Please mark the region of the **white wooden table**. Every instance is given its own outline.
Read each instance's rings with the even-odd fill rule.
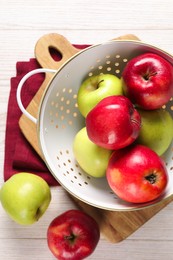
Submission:
[[[105,41],[129,33],[136,34],[139,38],[148,43],[156,45],[173,54],[173,0],[147,0],[143,1],[133,0],[109,0],[105,1],[101,0],[88,0],[84,1],[76,0],[0,0],[0,185],[3,184],[4,145],[6,124],[7,106],[10,87],[10,78],[15,75],[15,67],[16,61],[27,61],[30,57],[34,57],[34,46],[38,39],[45,34],[53,32],[63,34],[67,39],[73,43],[96,43]],[[57,188],[52,188],[52,200],[49,208],[40,221],[32,226],[28,227],[20,226],[10,220],[0,205],[0,260],[42,260],[55,259],[47,247],[46,234],[47,228],[51,220],[59,214],[64,211],[75,207],[74,203],[70,200],[61,187]],[[145,224],[136,232],[123,242],[116,244],[111,244],[102,237],[95,251],[88,259],[127,260],[173,260],[173,202]]]

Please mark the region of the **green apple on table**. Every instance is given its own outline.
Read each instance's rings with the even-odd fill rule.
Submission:
[[[50,188],[47,183],[44,179],[34,174],[23,172],[12,175],[2,186],[0,190],[0,200],[2,205],[4,209],[7,213],[13,220],[19,224],[24,225],[28,225],[32,224],[40,219],[40,218],[45,212],[48,207],[51,200],[51,195]]]
[[[92,108],[100,101],[104,98],[108,96],[115,95],[123,95],[122,84],[122,80],[117,77],[117,76],[110,74],[101,74],[99,75],[94,75],[84,80],[79,88],[77,96],[78,107],[81,114],[85,117]]]
[[[147,110],[137,109],[139,113],[141,116],[141,128],[137,141],[139,143],[147,146],[153,150],[160,156],[167,150],[172,141],[173,137],[173,120],[171,114],[167,111],[163,109],[159,109],[150,111]]]
[[[87,134],[86,127],[84,127],[77,133],[74,139],[73,145],[73,149],[74,155],[76,160],[80,166],[85,172],[91,176],[98,178],[104,177],[106,173],[106,169],[108,164],[109,159],[112,153],[112,150],[110,150],[100,147],[95,144],[89,139]]]

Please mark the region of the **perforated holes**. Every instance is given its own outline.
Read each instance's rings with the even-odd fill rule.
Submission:
[[[92,177],[88,176],[87,174],[83,172],[77,162],[73,160],[73,153],[68,150],[62,151],[64,150],[60,150],[57,155],[56,157],[57,161],[57,165],[60,170],[60,171],[63,176],[64,177],[69,179],[67,180],[74,184],[81,187],[88,185],[89,185],[89,180],[90,182]]]
[[[94,70],[94,66],[90,66],[89,70],[90,68],[90,72],[88,74],[89,77],[93,76],[93,74],[92,70]]]
[[[78,109],[77,100],[77,93],[74,93],[73,89],[71,88],[65,88],[65,87],[56,92],[56,94],[54,100],[51,100],[50,103],[50,107],[52,108],[49,113],[50,119],[50,123],[55,125],[55,128],[58,129],[64,129],[69,126],[71,126],[73,125],[73,121],[76,120],[77,117],[79,113]]]
[[[125,63],[129,60],[125,58],[123,60],[124,64]]]
[[[69,114],[70,114],[70,109],[66,109],[66,113]]]
[[[110,57],[110,55],[106,55],[106,59],[109,59]]]
[[[73,114],[73,117],[77,117],[77,113],[75,111]]]
[[[115,64],[115,73],[118,74],[118,77],[121,71],[120,68],[121,63],[120,65],[120,60],[121,56],[118,54],[116,54],[115,57],[116,58],[115,61],[114,66]],[[123,62],[127,62],[127,59],[125,58],[123,58]]]
[[[117,200],[118,198],[118,197],[113,191],[109,191],[109,194],[113,196],[113,198]]]
[[[109,72],[113,73],[120,74],[121,71],[119,67],[120,67],[120,61],[121,63],[123,62],[126,63],[128,61],[127,58],[123,58],[122,62],[121,60],[119,59],[121,58],[119,54],[115,55],[116,56],[111,57],[111,55],[107,54],[103,60],[102,60],[98,58],[96,61],[96,62],[95,66],[90,66],[89,69],[90,70],[88,74],[89,77],[100,74],[101,76],[104,73]],[[114,66],[116,67],[114,71]]]
[[[162,109],[166,109],[170,111],[170,112],[173,111],[173,98],[171,97],[169,102],[162,106]]]
[[[70,119],[68,122],[69,125],[72,125],[73,123],[72,119],[71,121]]]

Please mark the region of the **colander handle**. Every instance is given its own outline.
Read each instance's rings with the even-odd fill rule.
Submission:
[[[30,114],[24,107],[21,99],[21,91],[23,86],[27,79],[36,74],[41,73],[47,73],[45,72],[52,73],[56,73],[57,71],[58,70],[43,68],[38,68],[40,69],[36,69],[29,72],[22,78],[18,85],[16,95],[18,105],[20,109],[26,117],[27,117],[33,122],[36,124],[37,123],[37,119]]]

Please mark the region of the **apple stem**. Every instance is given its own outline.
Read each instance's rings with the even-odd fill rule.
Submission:
[[[101,82],[104,82],[104,80],[100,80],[102,81],[99,81],[97,85],[97,89],[98,89]]]
[[[157,75],[157,72],[145,72],[147,73],[143,75],[144,80],[148,81],[150,78],[151,77]]]
[[[67,236],[64,236],[65,239],[70,241],[73,242],[74,242],[75,238],[76,238],[74,234],[71,234]]]
[[[152,184],[154,184],[156,181],[156,175],[153,173],[149,175],[144,178]]]

